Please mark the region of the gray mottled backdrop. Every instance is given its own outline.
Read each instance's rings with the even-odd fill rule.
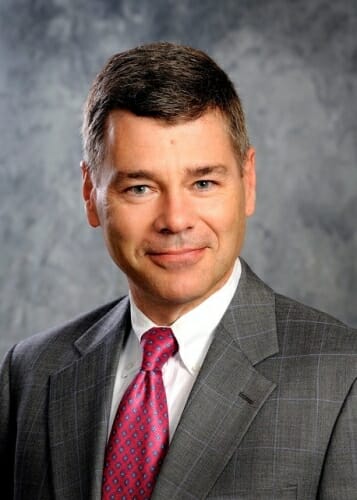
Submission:
[[[115,269],[103,247],[100,232],[87,227],[81,200],[79,163],[81,155],[79,130],[82,104],[94,76],[111,54],[144,42],[159,40],[179,41],[204,49],[220,63],[236,83],[246,108],[250,133],[258,155],[259,193],[257,214],[251,221],[244,255],[256,271],[277,290],[330,312],[353,325],[357,325],[357,200],[356,133],[357,121],[357,2],[353,0],[227,0],[179,0],[0,0],[0,210],[1,224],[0,281],[1,285],[0,354],[15,342],[37,331],[59,323],[125,291],[125,280]]]

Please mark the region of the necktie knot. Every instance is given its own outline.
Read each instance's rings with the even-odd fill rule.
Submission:
[[[149,371],[161,371],[163,366],[168,360],[172,356],[177,352],[178,348],[177,342],[171,329],[166,327],[154,327],[143,334],[141,342],[143,347],[143,353],[142,370]]]

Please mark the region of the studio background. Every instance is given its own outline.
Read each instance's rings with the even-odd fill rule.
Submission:
[[[93,78],[112,54],[145,42],[167,40],[189,44],[207,51],[228,73],[236,85],[245,106],[251,140],[257,150],[258,184],[257,214],[250,220],[244,256],[256,272],[276,290],[328,312],[357,327],[357,145],[357,2],[353,0],[336,2],[324,0],[252,0],[246,1],[132,0],[0,0],[0,245],[0,357],[14,343],[36,332],[58,324],[124,293],[127,283],[106,254],[100,232],[87,227],[82,201],[79,164],[81,157],[80,127],[82,106]]]

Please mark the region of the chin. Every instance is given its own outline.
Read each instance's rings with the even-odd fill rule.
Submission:
[[[177,305],[183,305],[192,303],[197,305],[211,294],[210,289],[199,287],[187,287],[187,281],[182,287],[178,287],[177,283],[171,287],[167,286],[159,290],[155,290],[154,295],[159,298],[161,302],[168,304]]]

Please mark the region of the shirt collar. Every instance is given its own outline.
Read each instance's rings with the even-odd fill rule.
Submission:
[[[212,339],[214,331],[223,316],[231,301],[238,285],[241,274],[241,264],[239,259],[237,259],[232,272],[226,283],[217,291],[210,296],[203,302],[176,320],[170,327],[173,331],[179,345],[179,351],[178,355],[186,368],[192,375],[196,375],[202,364]],[[130,292],[129,293],[131,308],[131,320],[133,329],[140,342],[142,335],[149,329],[156,326],[168,326],[166,325],[156,325],[143,313],[136,306]]]

